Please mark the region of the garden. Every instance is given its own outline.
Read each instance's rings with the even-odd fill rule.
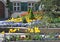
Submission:
[[[3,41],[9,42],[9,41],[20,41],[20,40],[40,40],[41,41],[41,40],[60,40],[60,34],[57,33],[56,35],[55,33],[51,33],[51,34],[45,34],[45,33],[41,34],[41,31],[40,28],[47,28],[48,29],[48,28],[60,28],[60,23],[59,22],[60,22],[59,18],[60,19],[60,17],[57,18],[50,18],[47,14],[45,14],[44,11],[43,14],[38,13],[38,14],[33,14],[33,12],[32,9],[29,10],[29,12],[28,12],[29,14],[26,14],[26,15],[21,15],[21,17],[20,16],[17,16],[17,18],[14,18],[13,17],[9,19],[4,21],[0,21],[0,27],[1,29],[0,29],[0,33],[3,34],[6,36],[4,37],[5,39]],[[14,35],[14,32],[16,34],[17,33],[17,35]],[[19,33],[24,33],[24,34],[19,34]],[[13,33],[13,34],[10,35],[10,33]],[[7,34],[6,34],[7,33]],[[9,35],[8,35],[9,34]],[[18,34],[19,34],[19,35]]]
[[[9,34],[5,33],[7,34],[3,34],[5,35],[4,41],[8,42],[13,41],[17,41],[15,42],[23,40],[27,41],[32,40],[41,40],[39,41],[48,40],[60,40],[60,35],[58,34],[50,34],[44,35],[46,34],[41,34],[35,33],[37,34],[33,34],[25,33],[27,34],[22,33],[18,33],[12,34],[13,33]]]
[[[17,18],[13,18],[13,17],[9,19],[4,21],[0,21],[0,27],[32,27],[32,28],[36,26],[37,27],[42,28],[46,28],[44,27],[49,28],[59,28],[60,26],[60,17],[55,17],[55,19],[52,15],[50,18],[47,14],[44,14],[46,13],[42,11],[40,12],[36,12],[38,13],[34,14],[31,8],[28,12],[28,14],[22,14],[20,18],[20,16],[17,16]]]
[[[16,17],[16,18],[14,18],[12,17],[8,19],[8,20],[0,21],[0,33],[3,34],[5,37],[4,37],[4,41],[9,42],[9,41],[20,41],[20,40],[40,40],[41,41],[41,40],[60,40],[60,32],[57,31],[57,33],[52,32],[52,29],[56,29],[56,30],[60,28],[60,13],[58,14],[57,11],[56,11],[56,14],[55,11],[58,8],[58,5],[57,4],[53,4],[53,2],[54,0],[52,1],[52,0],[49,1],[49,0],[48,1],[47,0],[46,1],[43,0],[43,1],[41,0],[42,3],[41,4],[44,4],[45,7],[44,8],[43,7],[41,11],[37,11],[37,13],[34,13],[32,9],[30,9],[28,10],[28,14],[22,14]],[[45,32],[42,33],[40,29],[43,28],[44,29],[47,28],[47,30],[50,28],[51,28],[51,31],[52,33],[49,32],[47,35]],[[47,4],[49,4],[47,5]],[[6,34],[6,33],[8,33]],[[18,33],[16,34],[16,33]],[[20,33],[22,33],[20,34]],[[56,5],[56,6],[55,5]],[[57,6],[57,7],[56,7]],[[43,30],[44,31],[44,30]],[[48,31],[47,31],[48,32]],[[12,34],[11,34],[12,33]],[[23,34],[22,34],[23,33]],[[8,35],[9,34],[9,35]]]

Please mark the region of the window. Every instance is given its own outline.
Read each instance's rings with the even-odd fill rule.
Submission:
[[[17,6],[20,6],[20,3],[17,3]]]
[[[20,7],[17,7],[18,12],[20,9]]]
[[[14,2],[13,5],[13,11],[20,11],[20,9],[21,7],[19,2]]]
[[[14,6],[16,6],[16,3],[14,3]]]
[[[34,3],[35,4],[34,2],[30,2],[29,4],[28,2],[28,9],[36,10],[35,9]]]
[[[14,11],[16,11],[16,7],[14,7]]]
[[[31,3],[27,4],[30,6],[31,6]]]

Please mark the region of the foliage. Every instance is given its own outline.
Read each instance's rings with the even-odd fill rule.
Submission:
[[[40,33],[41,32],[39,28],[37,27],[32,28],[34,29],[28,28],[28,32],[31,33]]]
[[[25,16],[24,18],[23,16],[22,21],[23,23],[27,23]]]
[[[57,16],[58,14],[55,15],[53,13],[57,9],[60,1],[59,0],[41,0],[41,4],[44,5],[44,8],[43,9],[47,15],[48,14],[49,16],[54,17]],[[54,15],[54,16],[53,15]]]
[[[14,41],[12,40],[16,41],[16,36],[11,36],[10,39],[10,41]]]
[[[32,9],[30,9],[30,17],[28,18],[32,19],[35,19]]]
[[[59,6],[60,4],[60,0],[53,0],[53,5]]]
[[[34,36],[34,39],[37,40],[41,40],[42,37],[38,34]]]
[[[16,35],[16,41],[19,40],[20,40],[19,35]]]
[[[30,9],[28,9],[28,13],[30,13]]]
[[[57,12],[55,13],[56,9],[60,9],[60,8],[59,8],[60,6],[59,5],[60,5],[60,1],[59,0],[41,0],[41,5],[44,5],[43,11],[45,12],[45,16],[49,17],[47,18],[46,21],[48,21],[48,22],[54,22],[54,23],[60,22],[60,19],[57,18],[60,16]],[[46,20],[44,19],[45,17],[43,18],[43,20]],[[50,18],[48,19],[48,18]],[[49,20],[49,21],[48,20]]]
[[[60,22],[60,18],[54,18],[51,22],[55,23],[59,23]]]
[[[17,18],[20,18],[20,16],[17,16]]]

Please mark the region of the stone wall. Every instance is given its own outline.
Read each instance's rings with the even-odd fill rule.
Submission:
[[[52,33],[60,33],[60,28],[40,28],[42,34],[43,33],[47,33],[45,34]]]

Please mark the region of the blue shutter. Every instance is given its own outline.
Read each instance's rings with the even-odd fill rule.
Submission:
[[[25,2],[21,2],[21,11],[27,11],[27,3]]]
[[[13,11],[13,4],[14,3],[10,2],[9,9],[11,11]]]

